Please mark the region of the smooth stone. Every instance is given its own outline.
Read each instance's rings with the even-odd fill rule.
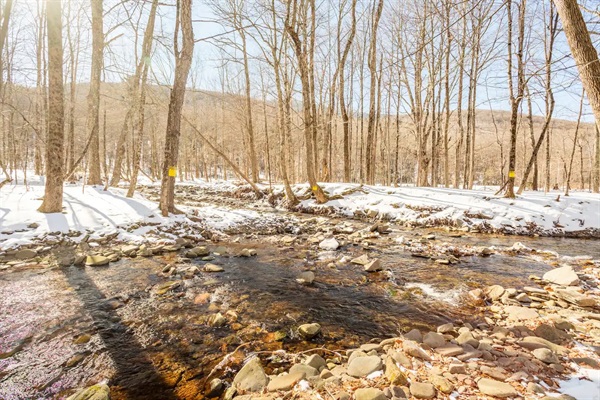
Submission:
[[[22,249],[17,251],[14,255],[14,257],[18,260],[25,260],[33,258],[37,256],[37,252],[35,250],[29,249]]]
[[[324,360],[321,356],[317,354],[314,354],[310,356],[304,361],[304,364],[308,365],[318,370],[322,369],[321,368],[326,366],[326,360]]]
[[[99,256],[87,256],[85,265],[90,266],[101,266],[109,264],[110,261],[108,257],[101,256],[97,255]]]
[[[264,370],[258,357],[254,357],[246,363],[236,375],[232,383],[237,387],[237,389],[243,392],[247,391],[254,392],[261,391],[269,383],[269,379]]]
[[[557,364],[560,362],[558,358],[551,350],[544,348],[540,348],[532,351],[532,354],[538,359],[543,362],[547,364]]]
[[[486,288],[485,293],[485,294],[490,300],[495,301],[499,299],[504,294],[505,290],[502,286],[498,285],[493,285]]]
[[[545,273],[542,278],[544,280],[558,285],[565,286],[574,286],[579,283],[579,279],[577,275],[571,266],[563,266],[565,267],[556,268],[552,270]]]
[[[290,390],[300,381],[305,378],[305,373],[301,371],[296,372],[278,376],[272,379],[268,384],[267,389],[269,392],[280,391],[286,391]]]
[[[412,329],[412,330],[402,336],[406,339],[414,341],[418,343],[421,343],[423,338],[421,332],[417,329]]]
[[[432,348],[435,348],[443,346],[446,342],[445,338],[441,334],[433,332],[429,332],[423,336],[423,343],[426,344]]]
[[[441,376],[437,375],[430,374],[429,380],[437,390],[445,394],[449,394],[453,392],[454,391],[454,387],[452,383],[447,379]]]
[[[295,364],[290,368],[289,372],[290,374],[299,372],[303,373],[306,377],[318,376],[319,374],[318,370],[317,369],[305,364]]]
[[[435,351],[441,355],[447,357],[454,357],[462,354],[466,351],[460,346],[451,343],[447,343],[446,345],[436,348]]]
[[[387,398],[381,390],[373,388],[360,388],[355,391],[354,394],[356,400],[387,400]]]
[[[304,324],[299,326],[298,331],[301,336],[306,340],[311,339],[318,335],[321,329],[321,326],[317,323],[311,323],[309,324]]]
[[[533,309],[524,307],[516,306],[506,306],[505,310],[510,320],[530,320],[538,318],[539,316],[538,312]]]
[[[477,383],[480,392],[486,395],[491,396],[502,398],[513,397],[518,397],[518,392],[510,384],[487,378],[481,378]]]
[[[337,250],[338,249],[340,245],[338,241],[334,238],[329,238],[324,240],[319,243],[319,248],[329,251]]]
[[[380,271],[382,270],[381,263],[379,259],[375,259],[371,261],[368,264],[364,265],[364,270],[367,272],[375,272]]]
[[[408,340],[403,341],[403,351],[409,355],[413,356],[413,357],[421,359],[425,361],[431,361],[431,358],[416,342]]]
[[[296,279],[296,281],[301,284],[308,285],[312,285],[314,281],[315,277],[315,276],[314,272],[310,271],[303,271]]]
[[[462,346],[463,345],[467,344],[473,347],[473,348],[477,348],[479,345],[479,341],[474,338],[471,332],[467,331],[465,331],[460,334],[456,339],[457,343]]]
[[[365,254],[364,254],[359,257],[355,258],[351,260],[351,263],[360,265],[364,265],[363,266],[369,263],[369,259],[367,255]]]
[[[364,377],[374,372],[382,369],[382,364],[380,356],[367,356],[365,357],[358,357],[352,360],[348,367],[348,375],[355,377]]]
[[[436,390],[433,384],[427,382],[425,383],[413,382],[410,386],[410,393],[415,397],[419,399],[430,399],[436,397]]]
[[[225,270],[221,267],[217,265],[209,263],[207,263],[203,268],[204,271],[207,272],[221,272]]]

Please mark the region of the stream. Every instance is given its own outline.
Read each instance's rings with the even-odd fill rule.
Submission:
[[[304,237],[291,246],[277,241],[284,235],[269,235],[269,239],[250,233],[234,235],[229,241],[206,245],[216,258],[212,262],[225,270],[218,273],[203,272],[180,279],[164,277],[161,272],[166,264],[176,262],[180,255],[173,253],[147,258],[127,258],[103,267],[69,267],[41,268],[35,264],[0,271],[0,400],[66,398],[74,389],[105,381],[111,386],[111,399],[202,399],[208,374],[227,354],[241,347],[231,358],[240,365],[247,352],[284,350],[292,353],[322,346],[332,349],[351,348],[374,339],[392,337],[413,328],[431,328],[449,321],[476,321],[479,317],[461,301],[461,295],[472,288],[495,284],[511,287],[531,286],[530,275],[543,275],[550,267],[545,257],[500,252],[489,257],[463,256],[457,264],[441,264],[419,257],[394,244],[399,237],[416,239],[433,230],[406,229],[392,225],[392,231],[367,248],[349,242],[334,252],[319,251]],[[533,238],[465,234],[461,236],[435,229],[436,243],[446,242],[458,249],[481,245],[507,247],[518,241],[531,248],[551,250],[566,256],[600,258],[600,248],[595,241],[580,239]],[[366,273],[360,265],[336,262],[343,256],[357,257],[365,253],[382,261],[384,272]],[[322,326],[322,335],[309,342],[299,338],[295,330],[299,324],[317,322]],[[314,284],[306,287],[295,280],[305,270],[312,270],[316,276]],[[235,257],[244,248],[256,249],[257,257]],[[227,320],[222,324],[210,323],[217,312]],[[271,373],[279,367],[275,359],[266,369]],[[236,371],[228,369],[220,377],[232,377]],[[192,262],[200,268],[206,263],[195,258]],[[367,223],[352,221],[359,229]]]

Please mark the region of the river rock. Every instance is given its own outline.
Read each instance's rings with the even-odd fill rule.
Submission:
[[[426,382],[425,383],[413,382],[410,386],[410,392],[415,398],[422,399],[430,399],[436,397],[436,390],[433,384]]]
[[[543,362],[547,364],[556,364],[560,363],[559,359],[558,358],[551,350],[544,348],[540,348],[532,351],[532,354],[538,359]]]
[[[525,307],[515,306],[507,306],[504,311],[507,313],[510,320],[530,320],[538,318],[539,316],[538,312],[533,309]]]
[[[355,391],[354,394],[356,400],[387,400],[387,398],[381,390],[373,388],[360,388]]]
[[[224,326],[227,322],[225,318],[221,313],[217,313],[217,314],[212,315],[209,320],[210,325],[214,327],[220,327]]]
[[[250,392],[257,392],[262,390],[268,383],[269,379],[263,369],[259,357],[254,357],[246,363],[236,375],[232,383],[237,387],[237,389],[243,392],[249,391]]]
[[[223,382],[220,378],[215,378],[209,383],[209,387],[206,393],[206,397],[210,398],[219,396],[223,391],[225,387]]]
[[[29,249],[22,249],[15,252],[14,257],[18,260],[25,260],[33,258],[37,256],[37,252],[35,250]]]
[[[311,339],[317,335],[318,335],[321,329],[321,326],[317,323],[312,323],[308,324],[304,324],[300,326],[299,325],[298,332],[303,338],[307,340]]]
[[[295,364],[290,368],[289,373],[292,374],[300,372],[303,373],[306,378],[307,378],[319,375],[319,374],[318,370],[308,365],[304,364]]]
[[[327,251],[332,251],[337,250],[340,245],[338,241],[334,238],[329,238],[324,240],[319,243],[319,248],[320,248]]]
[[[312,285],[314,281],[315,277],[315,276],[314,272],[310,271],[303,271],[296,279],[297,282],[304,285]]]
[[[403,335],[405,339],[411,340],[417,342],[417,343],[421,343],[423,339],[422,334],[418,329],[413,329],[407,333]]]
[[[505,290],[502,286],[498,285],[492,285],[485,290],[485,294],[490,300],[495,301],[499,299],[504,294]]]
[[[479,345],[479,341],[475,339],[470,331],[463,331],[456,339],[457,343],[462,346],[463,345],[467,344],[473,347],[473,348],[477,348]]]
[[[186,257],[191,258],[202,257],[207,256],[211,253],[210,252],[206,247],[202,246],[197,246],[187,251],[185,254]]]
[[[110,400],[110,389],[106,384],[100,383],[87,388],[79,390],[79,391],[67,398],[67,400]]]
[[[577,275],[571,266],[563,266],[565,267],[556,268],[550,271],[546,272],[543,276],[543,280],[559,285],[566,286],[574,286],[579,283],[579,279]]]
[[[371,261],[368,264],[364,265],[364,270],[367,272],[375,272],[380,271],[382,270],[381,263],[379,259],[375,259]]]
[[[86,261],[86,265],[89,266],[101,266],[109,264],[110,261],[109,258],[102,256],[99,255],[95,256],[87,256]]]
[[[314,354],[310,356],[304,361],[304,365],[305,364],[319,370],[327,365],[326,360],[321,357],[321,356],[317,354]]]
[[[568,302],[569,303],[574,304],[580,307],[596,307],[596,300],[594,297],[585,295],[573,290],[575,288],[569,288],[567,289],[556,289],[555,292],[558,297]]]
[[[272,379],[268,384],[267,389],[269,392],[280,391],[286,391],[290,390],[300,381],[305,378],[305,373],[300,371],[296,372],[278,376]]]
[[[357,357],[353,359],[350,363],[348,367],[348,375],[355,377],[364,377],[374,372],[382,369],[382,364],[380,356],[367,356],[365,357]]]
[[[367,255],[365,254],[364,254],[359,257],[355,258],[351,260],[351,263],[360,265],[364,265],[363,266],[369,263],[369,259]]]
[[[396,364],[395,360],[389,356],[385,360],[385,375],[392,385],[399,385],[403,386],[409,384],[406,376],[400,369]]]
[[[464,349],[460,346],[450,343],[448,343],[444,345],[435,349],[436,352],[443,356],[448,357],[454,357],[460,355],[464,353]]]
[[[429,379],[435,388],[439,391],[445,394],[449,394],[453,392],[454,391],[454,387],[452,383],[447,379],[441,376],[437,375],[431,374],[429,378]]]
[[[564,341],[570,338],[570,335],[563,331],[544,323],[535,328],[534,332],[537,336],[556,344],[560,344]]]
[[[405,340],[402,345],[404,352],[416,358],[426,361],[431,361],[431,358],[415,341]]]
[[[203,268],[204,271],[207,272],[221,272],[225,270],[221,267],[217,265],[211,263],[207,263]]]
[[[480,392],[486,395],[491,396],[502,398],[513,397],[518,397],[518,392],[510,384],[487,378],[481,378],[477,383]]]
[[[423,343],[426,344],[432,348],[435,348],[443,346],[446,342],[445,338],[441,334],[433,332],[429,332],[423,336]]]

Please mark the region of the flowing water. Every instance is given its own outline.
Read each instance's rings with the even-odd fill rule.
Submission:
[[[160,290],[169,279],[160,275],[165,264],[176,260],[176,254],[151,258],[124,259],[105,267],[76,267],[41,269],[35,264],[0,271],[0,399],[62,398],[78,387],[83,387],[105,380],[110,383],[112,399],[201,399],[208,373],[225,355],[240,346],[245,352],[284,350],[294,352],[317,346],[326,346],[331,349],[350,348],[373,339],[390,337],[415,327],[426,328],[457,319],[477,320],[471,309],[461,306],[459,295],[472,288],[492,284],[517,287],[529,284],[528,275],[541,275],[550,268],[544,261],[527,255],[496,254],[490,257],[462,257],[459,264],[444,265],[413,256],[398,246],[383,244],[369,249],[369,257],[380,257],[387,271],[367,275],[360,266],[348,263],[329,265],[343,255],[358,256],[365,251],[359,246],[347,245],[334,254],[316,252],[306,244],[287,247],[241,236],[240,243],[218,244],[234,255],[244,248],[257,248],[257,257],[217,256],[213,262],[225,268],[221,273],[201,273],[189,279],[173,280],[177,284],[163,294]],[[579,239],[548,239],[482,236],[458,237],[437,231],[438,239],[460,246],[479,245],[511,246],[517,240],[531,247],[553,250],[571,256],[589,255],[599,259],[600,253],[596,242]],[[321,323],[323,334],[310,343],[297,338],[294,327],[309,322]],[[295,281],[300,273],[310,269],[316,273],[314,286],[302,286]],[[227,325],[212,327],[207,318],[218,312],[226,317]],[[399,231],[392,235],[410,237],[425,231]],[[228,370],[216,376],[232,377],[235,370]],[[274,361],[266,367],[270,373],[278,364]],[[238,350],[234,362],[240,363],[243,358]]]

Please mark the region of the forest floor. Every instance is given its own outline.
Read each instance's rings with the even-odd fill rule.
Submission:
[[[435,398],[442,399],[527,398],[597,399],[600,392],[600,256],[597,244],[600,210],[599,196],[577,192],[556,202],[558,194],[528,194],[513,201],[495,197],[492,190],[458,191],[447,189],[390,188],[335,184],[324,185],[332,200],[323,206],[306,197],[294,213],[281,207],[281,187],[272,198],[256,201],[248,187],[225,182],[180,184],[176,188],[177,203],[184,214],[163,219],[157,208],[158,186],[147,184],[131,199],[124,197],[124,190],[66,185],[63,214],[37,214],[44,186],[30,185],[7,185],[0,192],[0,351],[0,399],[59,398],[75,393],[75,399],[109,391],[113,399],[138,398],[172,398],[299,399],[368,399]],[[305,197],[306,184],[293,187],[300,197]]]

